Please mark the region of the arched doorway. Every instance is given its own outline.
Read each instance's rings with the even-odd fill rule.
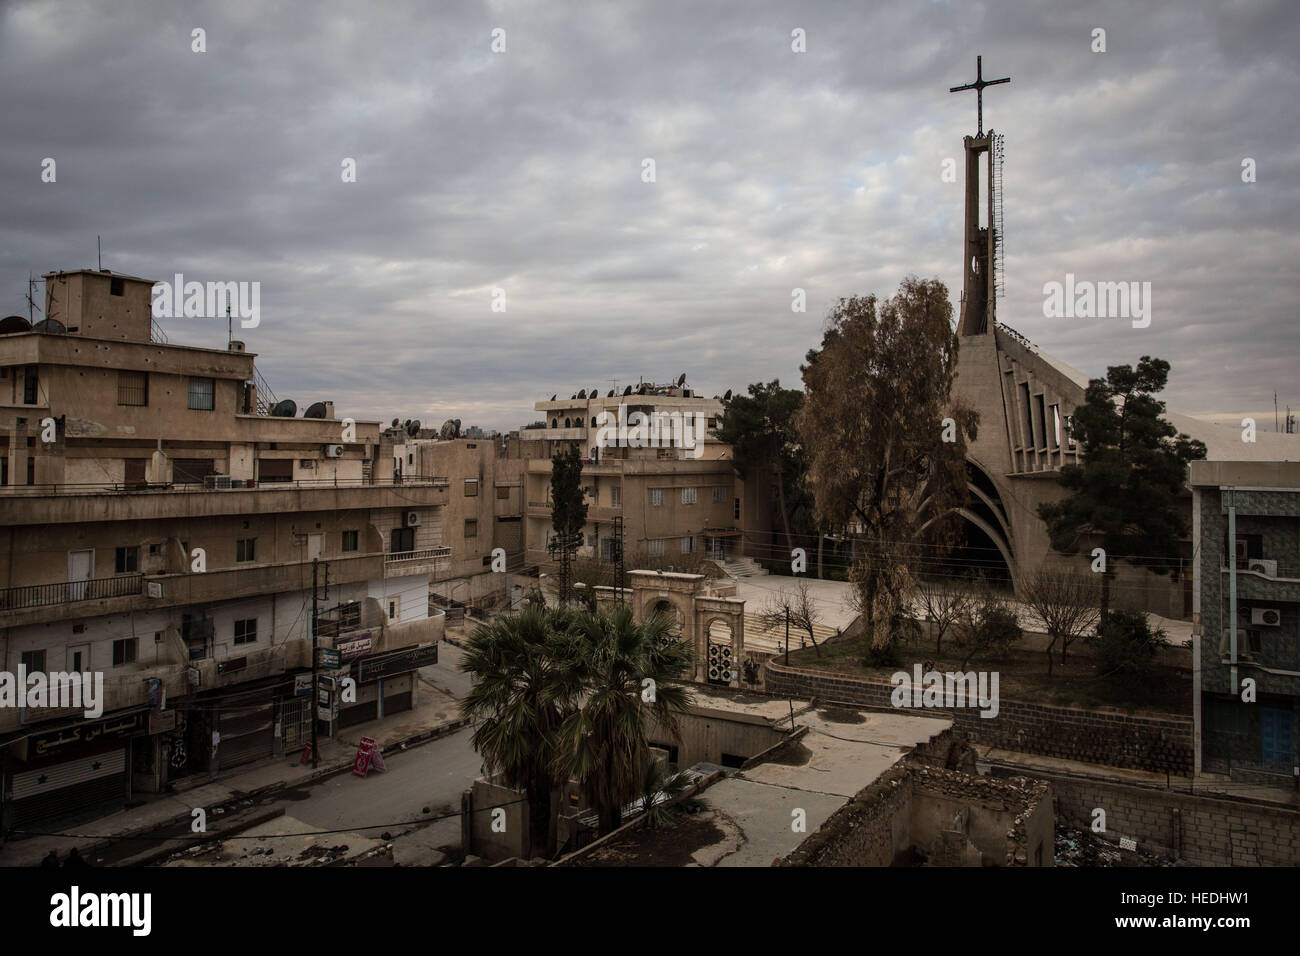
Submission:
[[[659,600],[651,609],[651,615],[663,614],[670,622],[669,632],[671,640],[681,640],[684,622],[684,615],[670,602],[666,600]]]

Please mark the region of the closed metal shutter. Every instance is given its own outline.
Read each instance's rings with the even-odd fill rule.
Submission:
[[[378,699],[356,704],[347,708],[341,709],[337,725],[340,729],[377,719],[378,715]]]
[[[11,780],[11,802],[8,816],[10,825],[18,829],[46,823],[92,810],[103,810],[126,803],[130,793],[125,746],[115,749],[31,770],[14,773]]]
[[[407,674],[387,679],[382,683],[383,701],[383,713],[385,717],[412,709],[414,674]]]
[[[220,703],[220,740],[217,752],[218,766],[223,769],[271,756],[274,749],[274,719],[272,702],[259,694],[255,698],[241,697],[224,699]]]
[[[404,692],[390,695],[384,698],[384,713],[386,717],[404,711],[408,711],[412,709],[412,693],[408,690]]]

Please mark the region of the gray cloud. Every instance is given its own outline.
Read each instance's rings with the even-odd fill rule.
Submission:
[[[1193,415],[1265,415],[1275,386],[1297,406],[1300,162],[1294,119],[1300,27],[1286,2],[1104,3],[1047,10],[1029,0],[981,5],[817,3],[621,3],[608,5],[480,3],[105,4],[55,1],[8,4],[0,15],[0,71],[8,133],[0,144],[0,311],[22,313],[27,272],[94,265],[95,234],[104,235],[106,267],[153,278],[244,279],[262,282],[262,327],[241,333],[277,393],[305,403],[326,396],[357,417],[452,418],[505,429],[532,420],[535,399],[683,372],[706,395],[777,377],[792,385],[830,307],[841,295],[893,292],[904,275],[939,276],[959,298],[961,185],[941,182],[940,169],[974,127],[974,103],[946,89],[972,79],[975,53],[984,54],[987,75],[1014,79],[986,93],[985,123],[1006,134],[1007,277],[999,318],[1090,375],[1153,353],[1174,363],[1168,403]],[[1147,330],[1120,320],[1044,319],[1041,286],[1069,272],[1086,279],[1152,281],[1155,319]],[[220,347],[224,322],[165,321],[171,341]],[[39,183],[43,157],[58,160],[58,183]],[[807,290],[808,313],[790,313],[791,288]],[[1257,159],[1259,182],[1241,184],[1240,161]],[[358,160],[358,183],[340,182],[342,158]],[[492,28],[507,29],[507,53],[489,52]],[[1089,52],[1092,28],[1107,29],[1107,53]],[[189,52],[193,27],[207,30],[207,54]],[[807,30],[808,53],[790,52],[792,28]],[[490,311],[492,288],[506,289],[507,313]],[[657,183],[641,182],[642,158],[656,159]]]

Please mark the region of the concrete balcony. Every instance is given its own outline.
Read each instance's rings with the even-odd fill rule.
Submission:
[[[588,524],[595,522],[606,523],[612,523],[615,519],[623,516],[624,512],[622,506],[598,506],[589,504],[587,519]]]
[[[218,659],[209,658],[190,662],[187,669],[197,669],[199,677],[198,686],[188,685],[185,692],[196,693],[235,685],[281,674],[289,670],[310,666],[311,643],[309,639],[299,638],[282,642],[272,647],[250,648],[246,651],[240,650]]]
[[[391,578],[425,573],[435,575],[445,568],[451,557],[451,548],[444,546],[401,552],[392,552],[384,554],[384,577]]]
[[[404,477],[400,482],[324,481],[263,482],[251,488],[207,489],[198,484],[134,487],[117,484],[89,485],[25,485],[0,488],[0,525],[80,524],[119,521],[136,521],[311,512],[329,512],[361,508],[392,509],[444,506],[448,503],[450,482],[446,477]]]
[[[149,702],[149,680],[160,679],[168,699],[187,693],[186,664],[171,662],[112,669],[103,675],[103,694],[99,704],[105,715],[128,708],[146,706]],[[46,707],[37,711],[6,707],[0,709],[0,735],[31,727],[45,721],[60,719],[82,719],[86,716],[83,708],[64,708]]]
[[[0,628],[40,623],[53,623],[127,612],[222,602],[258,595],[302,591],[304,579],[310,584],[312,562],[297,561],[277,564],[252,565],[208,570],[204,572],[122,576],[123,581],[143,578],[143,587],[138,580],[133,593],[66,601],[38,606],[0,607]],[[331,582],[354,583],[380,579],[384,573],[383,553],[376,553],[336,557],[329,560]],[[74,597],[96,581],[44,586],[38,587],[67,587]],[[8,591],[28,592],[31,588],[15,588]]]
[[[140,595],[143,585],[143,575],[136,573],[82,581],[25,586],[0,589],[0,611],[25,609]]]
[[[1237,572],[1237,587],[1239,600],[1255,603],[1264,603],[1269,601],[1295,603],[1300,602],[1300,577],[1292,576],[1297,573],[1295,569],[1279,566],[1278,576],[1272,576],[1239,568]],[[1228,568],[1223,568],[1223,592],[1226,598],[1228,587]]]

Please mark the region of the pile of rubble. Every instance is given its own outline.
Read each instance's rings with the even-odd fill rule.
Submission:
[[[1055,837],[1055,865],[1062,867],[1171,867],[1175,865],[1173,861],[1160,856],[1127,839],[1121,838],[1121,844],[1112,843],[1086,828],[1057,826]]]

